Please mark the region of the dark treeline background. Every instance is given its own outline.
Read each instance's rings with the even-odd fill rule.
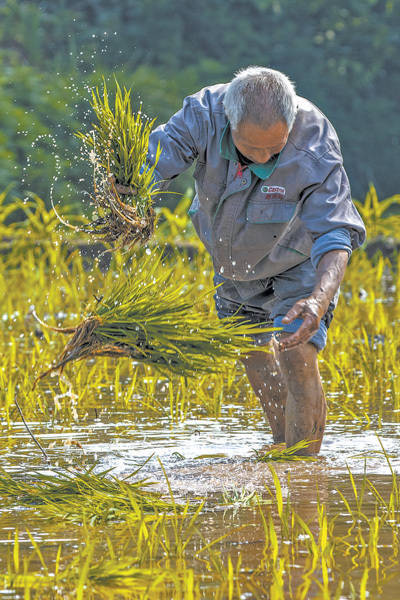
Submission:
[[[315,102],[331,120],[339,134],[354,197],[363,198],[370,182],[375,184],[381,197],[399,192],[398,169],[400,134],[399,102],[400,78],[400,0],[342,0],[332,3],[322,0],[205,0],[197,3],[179,0],[3,0],[0,5],[0,191],[11,183],[15,193],[25,194],[29,189],[48,200],[51,185],[58,201],[78,202],[90,178],[73,131],[90,126],[89,87],[102,84],[102,75],[112,85],[114,73],[120,83],[133,88],[135,98],[141,98],[146,113],[162,122],[180,107],[183,97],[209,84],[229,80],[238,68],[251,64],[266,65],[283,71],[296,82],[298,93]],[[181,192],[191,181],[188,174],[174,186]]]

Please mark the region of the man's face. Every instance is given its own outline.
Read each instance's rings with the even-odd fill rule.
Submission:
[[[234,144],[241,154],[250,160],[255,163],[265,163],[274,155],[279,153],[284,147],[287,141],[289,134],[288,126],[283,122],[279,121],[267,129],[263,129],[256,125],[250,122],[246,122],[240,123],[237,129],[231,131]]]

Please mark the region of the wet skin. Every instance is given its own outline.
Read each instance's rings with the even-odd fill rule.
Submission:
[[[317,266],[317,282],[311,297],[299,300],[288,312],[283,320],[286,324],[297,318],[303,319],[303,323],[295,334],[282,333],[279,343],[272,341],[269,345],[270,353],[255,351],[242,359],[249,380],[255,393],[260,400],[265,414],[271,426],[274,442],[286,442],[288,447],[304,439],[315,440],[309,447],[303,450],[298,454],[311,455],[319,452],[325,427],[326,417],[326,403],[319,372],[316,347],[308,341],[318,329],[320,322],[337,290],[344,275],[348,259],[348,251],[334,250],[324,255]]]
[[[318,264],[316,275],[317,281],[314,289],[312,293],[309,297],[297,301],[294,306],[290,309],[282,320],[284,324],[289,323],[298,318],[304,319],[298,331],[293,334],[281,338],[280,345],[280,350],[282,351],[291,349],[305,342],[317,332],[322,318],[328,309],[330,303],[339,287],[345,272],[348,260],[348,252],[345,250],[333,250],[323,255]]]
[[[302,344],[288,351],[280,352],[277,342],[270,342],[269,347],[270,353],[255,351],[242,359],[246,369],[246,373],[254,391],[261,402],[265,415],[271,426],[274,443],[286,442],[287,448],[303,439],[313,440],[312,444],[297,454],[312,455],[319,452],[325,427],[326,415],[326,403],[318,368],[317,353],[316,347],[309,343]]]

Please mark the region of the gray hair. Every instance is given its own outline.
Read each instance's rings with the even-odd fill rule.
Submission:
[[[257,66],[250,66],[237,72],[227,88],[223,102],[226,114],[234,130],[241,122],[248,121],[263,128],[267,129],[279,121],[285,121],[290,131],[295,119],[297,108],[296,94],[294,85],[286,75],[276,70]]]

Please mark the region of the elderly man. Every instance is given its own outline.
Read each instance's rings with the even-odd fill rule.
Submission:
[[[215,271],[216,305],[219,316],[241,315],[248,321],[282,328],[278,343],[271,334],[261,333],[254,339],[257,346],[270,346],[271,353],[256,350],[243,360],[249,380],[269,421],[275,443],[285,442],[289,446],[303,439],[314,440],[303,453],[313,454],[319,451],[325,427],[326,403],[318,369],[317,354],[326,344],[327,331],[337,302],[339,288],[350,253],[364,242],[365,228],[351,200],[349,183],[343,167],[339,141],[332,125],[320,110],[309,101],[296,95],[294,86],[284,74],[268,68],[250,67],[239,72],[230,83],[207,87],[185,99],[181,110],[151,133],[149,162],[155,154],[159,143],[162,149],[156,176],[166,184],[195,162],[196,193],[190,212],[196,231],[212,257]]]

